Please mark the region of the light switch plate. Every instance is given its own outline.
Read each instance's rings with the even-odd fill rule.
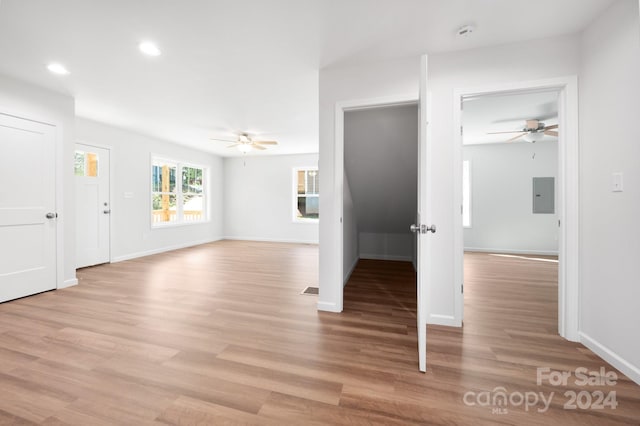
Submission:
[[[623,192],[623,173],[621,172],[616,172],[612,173],[612,192]]]

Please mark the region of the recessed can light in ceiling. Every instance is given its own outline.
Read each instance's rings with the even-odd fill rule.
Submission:
[[[472,33],[473,33],[475,29],[475,25],[464,25],[457,30],[457,35],[460,37],[467,37]]]
[[[51,63],[47,65],[47,69],[51,72],[58,75],[67,75],[70,73],[69,72],[62,64],[58,63]]]
[[[148,41],[144,41],[139,44],[139,50],[146,55],[151,56],[157,56],[161,55],[161,51],[155,43]]]

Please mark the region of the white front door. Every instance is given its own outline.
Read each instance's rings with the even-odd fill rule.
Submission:
[[[109,194],[110,190],[110,153],[108,149],[81,144],[77,144],[74,159],[74,169],[76,185],[76,232],[77,250],[76,267],[78,268],[110,262],[110,218],[111,206]]]
[[[55,176],[56,128],[53,126],[7,115],[0,113],[0,302],[15,299],[56,288],[56,187]]]
[[[430,195],[431,150],[428,125],[428,119],[429,115],[427,93],[427,58],[425,54],[421,59],[421,70],[419,110],[419,135],[418,158],[418,204],[417,221],[412,228],[416,234],[417,246],[417,321],[419,368],[421,372],[426,372],[426,342],[427,334],[426,330],[427,312],[427,291],[430,281],[430,254],[431,240],[437,227],[429,222],[432,217]]]

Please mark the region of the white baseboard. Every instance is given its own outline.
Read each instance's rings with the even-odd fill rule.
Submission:
[[[337,305],[335,303],[323,302],[318,302],[317,305],[317,309],[320,311],[324,311],[329,312],[338,313],[342,312],[342,309],[338,309]]]
[[[464,247],[464,251],[473,252],[493,253],[506,254],[512,254],[535,255],[544,255],[557,256],[559,251],[530,250],[510,249],[484,248],[468,247]]]
[[[57,289],[62,289],[77,285],[78,285],[78,280],[77,278],[73,278],[71,279],[65,280],[62,285],[57,287]]]
[[[346,284],[350,278],[350,277],[354,270],[359,260],[359,259],[357,256],[354,261],[347,271],[346,272],[343,282],[343,287],[347,285]]]
[[[456,321],[454,316],[448,315],[434,314],[430,314],[427,321],[427,324],[434,325],[438,325],[456,327],[462,326]]]
[[[226,236],[221,239],[228,240],[247,241],[268,242],[283,243],[306,244],[313,244],[317,245],[319,243],[318,240],[309,240],[287,239],[274,239],[268,238],[248,237]]]
[[[411,262],[413,260],[411,256],[400,256],[384,254],[373,254],[361,253],[359,257],[360,259],[375,260],[379,260],[402,261],[407,261]]]
[[[211,239],[189,242],[177,245],[165,247],[158,248],[141,252],[132,253],[120,256],[116,256],[112,258],[111,263],[115,263],[133,259],[152,255],[161,253],[195,246],[209,243],[221,240],[221,238],[214,238]]]
[[[640,368],[633,365],[604,345],[582,332],[580,332],[580,342],[604,360],[619,370],[636,383],[640,385]]]

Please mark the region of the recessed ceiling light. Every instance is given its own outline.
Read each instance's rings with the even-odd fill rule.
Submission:
[[[147,41],[139,43],[139,47],[140,51],[145,54],[149,56],[157,56],[161,55],[161,52],[157,45],[152,42],[148,41]]]
[[[67,75],[70,73],[69,72],[62,64],[58,63],[51,63],[47,65],[47,69],[51,72],[55,74],[62,75]]]

